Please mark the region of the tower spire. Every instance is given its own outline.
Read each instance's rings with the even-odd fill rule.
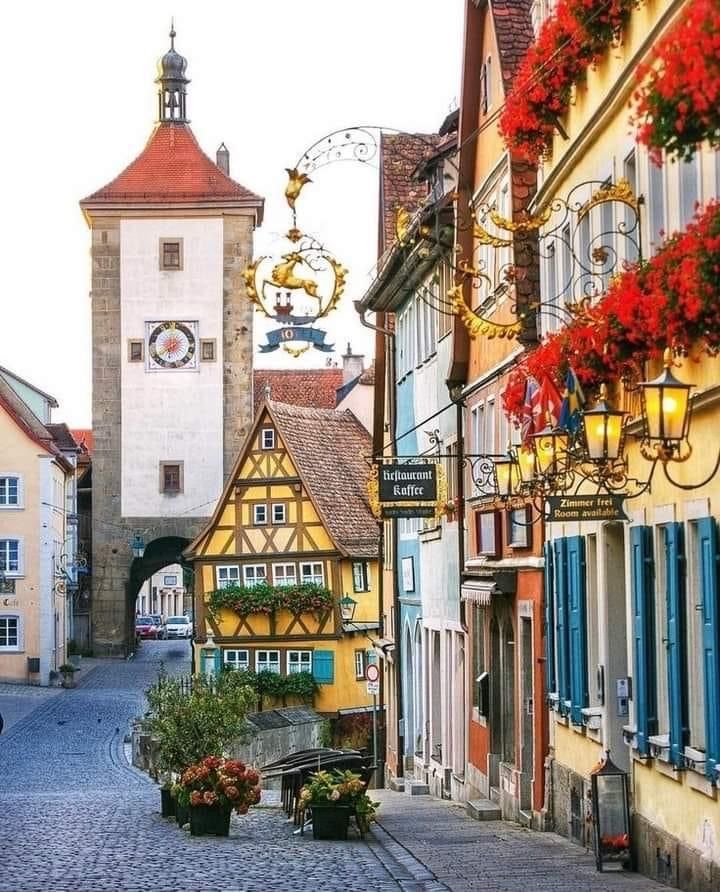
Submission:
[[[186,98],[186,86],[190,82],[185,75],[187,60],[175,50],[174,43],[176,35],[174,24],[174,19],[171,19],[170,38],[170,49],[160,60],[158,64],[158,76],[154,82],[159,85],[158,96],[158,121],[163,122],[187,122]]]

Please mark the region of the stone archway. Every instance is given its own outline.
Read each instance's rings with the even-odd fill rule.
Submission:
[[[130,568],[130,575],[126,587],[127,640],[129,644],[134,641],[135,606],[138,594],[145,580],[164,567],[174,564],[179,564],[185,569],[191,569],[189,564],[182,558],[182,553],[189,543],[188,539],[176,536],[164,536],[151,541],[146,547],[142,558],[133,558]]]

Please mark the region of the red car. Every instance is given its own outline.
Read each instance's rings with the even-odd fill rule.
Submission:
[[[147,616],[136,617],[135,630],[137,636],[142,639],[157,639],[159,635],[159,629],[153,617]]]

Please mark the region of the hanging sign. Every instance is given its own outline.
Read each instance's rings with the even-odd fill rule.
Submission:
[[[267,344],[260,344],[260,352],[266,353],[275,351],[282,345],[297,342],[304,342],[323,352],[333,352],[335,346],[325,343],[326,331],[307,326],[305,327],[285,327],[271,331],[267,333]]]
[[[577,521],[625,521],[629,520],[624,511],[623,503],[624,499],[622,495],[598,494],[587,495],[549,496],[546,500],[548,510],[545,519],[548,522]]]
[[[368,487],[371,509],[377,518],[423,517],[439,517],[446,507],[447,495],[447,488],[444,470],[440,463],[423,462],[394,461],[385,463],[379,462],[374,465]]]

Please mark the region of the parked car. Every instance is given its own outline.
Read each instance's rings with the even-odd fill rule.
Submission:
[[[142,639],[157,639],[159,635],[159,631],[158,626],[152,616],[141,616],[136,618],[135,629],[137,636]]]
[[[175,638],[191,638],[193,633],[193,626],[190,620],[187,616],[177,616],[168,618],[165,629],[165,634],[168,639]]]
[[[162,639],[166,637],[166,626],[162,615],[158,614],[154,614],[150,616],[155,622],[158,631],[157,635],[158,639]]]

